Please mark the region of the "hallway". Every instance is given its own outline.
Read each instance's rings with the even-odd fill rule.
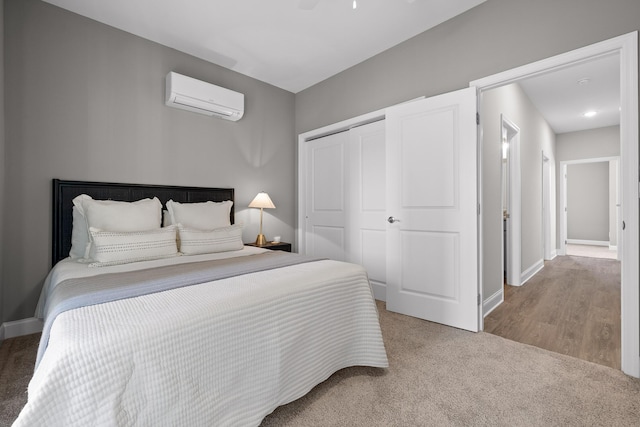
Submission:
[[[620,262],[615,260],[573,256],[558,256],[554,260],[545,262],[545,268],[520,287],[505,285],[505,301],[484,319],[484,331],[512,340],[568,355],[621,370],[620,277]]]

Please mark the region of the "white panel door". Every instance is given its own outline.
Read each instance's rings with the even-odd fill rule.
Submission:
[[[387,226],[387,309],[393,311],[472,331],[478,331],[477,143],[476,120],[476,88],[469,88],[454,92],[389,108],[386,115],[387,214],[390,221]]]
[[[385,127],[384,120],[352,128],[349,132],[348,152],[350,160],[346,171],[349,191],[349,195],[347,199],[347,246],[349,250],[347,254],[347,261],[359,264],[365,267],[377,298],[385,300],[384,289],[386,282],[386,201]]]
[[[308,176],[306,194],[306,244],[305,253],[309,255],[344,261],[346,248],[345,221],[345,194],[346,190],[345,179],[345,165],[347,161],[346,143],[348,142],[348,132],[344,132],[308,142],[307,149],[307,170]]]

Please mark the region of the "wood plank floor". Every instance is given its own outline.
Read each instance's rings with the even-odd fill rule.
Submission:
[[[621,369],[620,280],[620,262],[616,260],[571,256],[558,256],[554,260],[545,262],[544,268],[521,287],[505,286],[505,301],[484,319],[484,331],[509,339],[618,369]]]

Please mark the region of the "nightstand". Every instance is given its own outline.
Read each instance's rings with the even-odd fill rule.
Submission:
[[[292,247],[291,243],[281,242],[267,242],[265,245],[259,246],[254,243],[247,243],[244,245],[249,246],[259,247],[272,250],[278,250],[282,251],[291,252],[292,251]]]

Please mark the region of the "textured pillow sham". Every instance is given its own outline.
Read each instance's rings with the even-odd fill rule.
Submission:
[[[243,249],[244,245],[242,241],[242,232],[243,224],[240,223],[229,226],[210,230],[201,230],[188,228],[178,223],[178,230],[180,246],[180,252],[185,255],[191,255],[232,251]]]
[[[108,200],[93,200],[91,196],[82,194],[73,198],[73,221],[71,243],[71,248],[69,254],[70,258],[76,260],[90,261],[91,237],[89,230],[90,226],[100,229],[107,229],[111,231],[138,231],[160,228],[159,218],[161,205],[158,199],[145,199],[135,202],[124,202]],[[90,217],[86,214],[90,211]]]
[[[187,228],[202,230],[211,230],[232,225],[230,224],[230,213],[233,201],[215,202],[210,201],[198,203],[181,203],[170,200],[165,204],[169,213],[170,223],[175,225],[180,224]]]
[[[93,241],[90,252],[90,257],[93,261],[88,267],[108,266],[164,258],[178,255],[176,236],[177,226],[172,226],[150,230],[130,232],[123,232],[105,231],[91,227],[89,231]]]
[[[107,200],[96,200],[89,198],[83,198],[80,204],[82,208],[82,212],[86,220],[88,229],[92,227],[98,229],[119,232],[131,232],[157,229],[161,227],[162,204],[155,196],[153,199],[143,199],[133,202],[127,202]]]

